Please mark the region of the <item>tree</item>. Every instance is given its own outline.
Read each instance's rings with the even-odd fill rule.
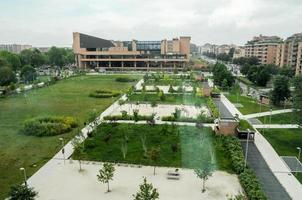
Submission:
[[[75,153],[78,157],[79,167],[79,172],[83,171],[81,163],[81,160],[84,153],[84,145],[82,145],[82,142],[84,142],[81,137],[76,137],[71,141],[74,151],[74,155]]]
[[[5,66],[9,66],[12,67],[13,71],[15,71],[21,67],[21,63],[20,59],[18,55],[7,51],[1,51],[0,54],[0,59],[6,60],[4,61],[6,62]],[[1,66],[1,61],[0,63],[0,68]]]
[[[135,200],[154,200],[159,199],[159,193],[158,193],[156,188],[153,188],[153,185],[151,183],[147,183],[147,181],[145,177],[144,176],[143,183],[139,185],[140,189],[139,192],[135,195],[133,195],[134,199]]]
[[[149,152],[149,159],[153,162],[154,166],[153,174],[155,175],[156,163],[160,157],[160,148],[156,147],[153,147]]]
[[[64,49],[55,47],[51,47],[51,48],[48,52],[49,61],[51,65],[60,67],[60,68],[64,66],[65,65],[67,60],[66,59],[65,54],[66,56],[66,51],[65,53]]]
[[[293,94],[293,105],[295,112],[296,117],[299,124],[300,125],[302,125],[302,75],[298,75],[294,80],[294,84],[295,90]]]
[[[21,74],[20,74],[22,78],[26,83],[31,82],[32,82],[37,78],[37,74],[35,69],[33,67],[29,65],[25,65],[25,67],[24,65],[21,71]]]
[[[113,180],[114,173],[115,169],[113,164],[111,163],[104,163],[103,166],[103,168],[99,170],[99,174],[97,176],[98,180],[103,183],[107,183],[107,192],[110,192],[109,183],[110,180]]]
[[[17,185],[12,187],[9,193],[10,199],[11,200],[34,200],[35,198],[38,194],[34,189],[29,187],[26,185]]]
[[[158,96],[161,101],[164,101],[165,99],[165,95],[163,91],[161,90],[158,92]]]
[[[231,72],[228,71],[226,66],[224,64],[220,63],[216,63],[213,67],[212,72],[213,72],[214,82],[216,85],[221,86],[225,78],[226,81],[225,82],[227,86],[227,87],[231,87],[234,83],[235,81],[234,77],[233,77]]]
[[[194,170],[196,175],[197,175],[198,178],[202,179],[203,183],[202,192],[205,192],[206,191],[205,186],[206,179],[207,181],[209,177],[212,176],[212,170],[213,172],[212,163],[211,165],[210,161],[206,161],[201,169],[196,169]]]
[[[279,74],[287,77],[291,78],[295,76],[295,72],[294,68],[289,67],[287,66],[283,66],[283,67],[279,69]]]
[[[1,67],[0,70],[0,86],[7,86],[11,84],[11,83],[15,83],[17,80],[15,74],[10,67]]]
[[[290,97],[289,80],[287,77],[279,75],[279,76],[276,77],[274,81],[274,87],[271,93],[271,100],[274,105],[280,106],[281,102],[285,103],[285,100],[289,98]]]

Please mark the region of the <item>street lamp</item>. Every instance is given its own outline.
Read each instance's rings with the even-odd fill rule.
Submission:
[[[65,141],[64,143],[64,138],[59,138],[60,142],[61,140],[62,147],[62,151],[64,164],[65,166],[65,151],[64,147]]]
[[[245,155],[245,168],[247,164],[248,150],[248,146],[250,134],[250,129],[246,130],[248,131],[247,138],[246,146]]]
[[[298,152],[298,157],[296,169],[296,176],[298,172],[297,171],[300,158],[301,154],[301,147],[297,147],[297,149],[299,153]]]
[[[25,168],[21,167],[23,168],[20,168],[20,171],[23,171],[24,177],[24,182],[27,187],[27,177]]]

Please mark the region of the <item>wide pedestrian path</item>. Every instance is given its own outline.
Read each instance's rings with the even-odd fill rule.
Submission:
[[[284,109],[280,110],[275,110],[271,112],[270,111],[258,113],[251,114],[245,115],[242,117],[245,119],[256,118],[266,116],[280,114],[293,112],[293,109]]]

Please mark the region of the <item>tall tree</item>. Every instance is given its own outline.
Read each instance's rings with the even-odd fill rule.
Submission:
[[[23,67],[21,71],[21,74],[20,75],[24,81],[28,83],[28,82],[32,82],[32,81],[36,80],[37,76],[36,70],[31,66],[30,65],[27,65],[23,66]]]
[[[99,174],[97,176],[98,180],[103,183],[107,183],[107,192],[110,192],[109,183],[110,180],[113,180],[114,173],[115,169],[113,164],[111,163],[104,163],[102,169],[99,170]]]
[[[154,168],[153,173],[155,176],[156,164],[156,163],[160,157],[160,148],[156,147],[153,147],[149,152],[149,159],[153,162]]]
[[[137,192],[134,196],[133,194],[134,200],[154,200],[159,199],[159,194],[156,188],[153,188],[153,185],[151,183],[147,183],[147,181],[145,177],[144,176],[143,183],[139,186],[140,188],[139,192]]]
[[[14,186],[12,187],[10,193],[9,191],[10,200],[34,200],[38,193],[32,188],[29,187],[25,185],[17,185],[19,186]]]
[[[274,87],[271,93],[271,99],[273,104],[279,106],[280,106],[281,102],[285,103],[285,100],[289,98],[290,96],[289,80],[286,76],[282,76],[280,75],[276,77],[273,84],[274,86]]]
[[[50,47],[52,48],[48,51],[47,55],[48,54],[50,64],[54,66],[57,66],[61,68],[62,67],[66,64],[66,53],[64,49],[55,47]]]
[[[11,83],[15,83],[17,80],[15,74],[10,67],[1,67],[0,70],[0,86],[7,86],[11,84]]]
[[[293,93],[293,106],[295,110],[295,114],[298,121],[299,125],[302,125],[302,75],[298,75],[294,80],[294,84],[295,90]]]
[[[11,66],[14,71],[18,70],[21,66],[21,62],[19,56],[16,54],[6,51],[1,51],[0,54],[0,58],[6,61],[6,66]],[[1,68],[1,63],[0,66]]]

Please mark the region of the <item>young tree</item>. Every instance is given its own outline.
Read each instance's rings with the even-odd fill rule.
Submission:
[[[212,176],[212,170],[213,172],[212,163],[211,165],[210,161],[206,161],[201,169],[196,169],[194,170],[196,175],[197,175],[198,178],[202,179],[203,183],[202,192],[205,192],[206,191],[205,186],[206,179],[207,181],[209,177]]]
[[[159,193],[158,193],[156,188],[153,188],[153,185],[151,183],[147,183],[147,181],[145,177],[144,176],[143,183],[139,186],[140,188],[139,192],[135,195],[133,195],[134,199],[135,200],[154,200],[159,199]]]
[[[17,185],[12,187],[9,193],[10,199],[11,200],[34,200],[35,198],[38,194],[34,189],[29,187],[25,185]]]
[[[113,164],[111,163],[104,163],[103,166],[103,168],[99,170],[99,174],[97,176],[98,180],[103,183],[107,183],[107,192],[110,192],[109,183],[110,180],[113,180],[114,173],[115,169]]]
[[[144,152],[144,156],[147,157],[147,150],[146,139],[146,135],[143,131],[140,135],[140,139],[142,144],[142,147]]]
[[[160,148],[156,147],[153,147],[149,152],[149,159],[153,162],[154,166],[153,174],[155,175],[156,163],[159,159],[160,157]]]
[[[123,157],[123,159],[125,159],[127,154],[128,149],[127,140],[128,139],[124,138],[121,145],[121,150]]]
[[[287,77],[278,75],[280,76],[277,76],[274,81],[274,87],[271,93],[271,99],[273,104],[279,106],[280,106],[281,102],[285,103],[285,100],[289,98],[290,96],[289,81]]]
[[[158,96],[161,101],[164,101],[165,99],[165,95],[163,91],[161,90],[158,92]]]
[[[83,171],[81,163],[81,160],[84,153],[84,145],[81,143],[85,141],[82,141],[81,137],[75,137],[71,142],[73,146],[74,152],[78,157],[79,167],[79,172]]]
[[[293,106],[295,110],[295,114],[299,124],[302,125],[302,75],[298,76],[294,79],[294,84],[295,90],[293,94]]]

